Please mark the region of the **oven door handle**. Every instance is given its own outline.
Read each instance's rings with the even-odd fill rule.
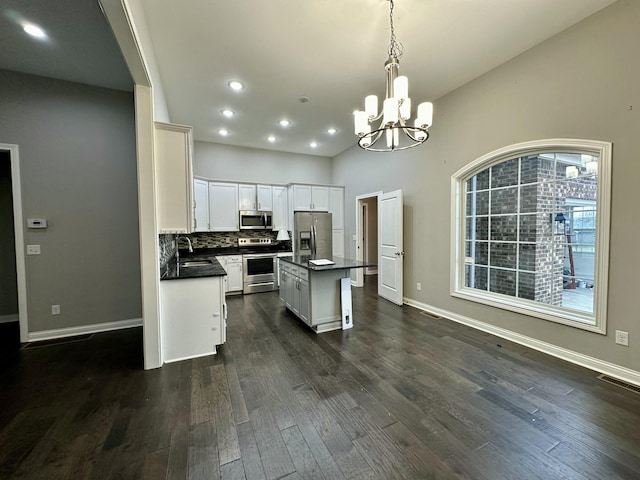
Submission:
[[[250,259],[255,258],[265,258],[270,257],[277,258],[277,254],[273,253],[266,253],[262,254],[243,254],[243,257]]]

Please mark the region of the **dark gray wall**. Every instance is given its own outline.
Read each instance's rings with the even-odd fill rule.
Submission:
[[[22,178],[23,218],[44,217],[50,222],[47,230],[25,230],[25,244],[41,244],[41,256],[26,256],[29,332],[141,318],[140,254],[139,250],[136,161],[133,94],[0,70],[0,143],[18,144]],[[62,315],[51,316],[51,304],[60,304]]]
[[[13,219],[13,210],[10,157],[8,151],[0,151],[0,317],[18,315],[17,287]]]
[[[391,191],[402,188],[404,194],[405,258],[404,284],[406,297],[606,361],[637,370],[640,363],[640,297],[637,293],[638,263],[633,256],[640,233],[640,223],[634,220],[633,213],[638,202],[636,182],[640,174],[640,57],[637,52],[640,41],[640,1],[621,0],[435,102],[434,124],[431,130],[431,138],[424,146],[392,154],[374,154],[353,148],[333,159],[333,184],[345,184],[346,212],[355,207],[355,197],[380,190]],[[608,334],[604,336],[452,297],[449,291],[450,267],[451,175],[470,162],[500,147],[543,138],[579,138],[613,142],[612,202],[608,315]],[[629,347],[616,346],[614,340],[616,328],[629,332]],[[346,216],[346,237],[350,239],[355,232],[354,217]],[[353,242],[348,242],[347,255],[354,254]],[[411,78],[411,82],[428,82],[428,78]],[[416,282],[422,282],[422,291],[416,291]]]

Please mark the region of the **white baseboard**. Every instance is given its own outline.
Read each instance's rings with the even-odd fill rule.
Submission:
[[[18,322],[19,320],[19,315],[17,314],[12,314],[8,315],[0,315],[0,323],[5,323]]]
[[[48,330],[33,332],[28,333],[28,341],[33,342],[89,334],[136,327],[142,326],[142,318],[131,319],[97,324],[82,326]]]
[[[632,384],[640,386],[640,372],[576,352],[499,327],[489,324],[452,312],[404,297],[403,302],[408,305],[419,309],[497,336],[578,365],[616,378]]]

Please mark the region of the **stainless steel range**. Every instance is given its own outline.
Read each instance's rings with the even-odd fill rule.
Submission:
[[[243,253],[243,293],[245,294],[277,290],[277,252],[269,252],[272,242],[271,238],[238,238],[238,244],[239,248],[256,247],[251,249],[253,253]],[[259,252],[264,248],[264,253]]]

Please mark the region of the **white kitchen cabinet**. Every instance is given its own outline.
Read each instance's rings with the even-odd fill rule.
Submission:
[[[239,231],[238,184],[233,183],[215,182],[209,182],[209,225],[210,231]]]
[[[221,265],[225,270],[227,274],[227,279],[225,293],[241,293],[243,289],[243,272],[242,255],[228,255],[224,256],[217,256],[216,258]]]
[[[272,193],[273,203],[272,216],[273,230],[289,230],[288,200],[287,187],[283,186],[272,186]]]
[[[291,186],[292,190],[292,199],[293,211],[329,211],[329,187],[312,185],[295,184]]]
[[[273,211],[273,189],[271,185],[262,185],[258,184],[256,187],[257,191],[257,210],[262,211]]]
[[[227,310],[224,293],[224,276],[209,277],[161,281],[161,305],[162,353],[164,362],[171,362],[204,356],[216,353],[216,346],[226,342],[226,314]]]
[[[239,210],[245,210],[252,211],[257,210],[256,193],[256,184],[238,184],[239,206]]]
[[[297,294],[293,293],[298,297],[298,303],[299,307],[298,314],[303,321],[308,324],[310,323],[310,304],[309,281],[299,277],[297,284]]]
[[[194,213],[193,232],[205,232],[209,231],[209,190],[208,181],[199,179],[194,179]]]
[[[309,324],[310,320],[310,302],[309,281],[308,272],[304,269],[300,269],[296,266],[283,262],[281,271],[280,298],[290,310],[305,322]]]
[[[272,211],[273,207],[272,187],[271,185],[239,184],[239,210],[258,211]]]
[[[192,128],[187,126],[155,122],[154,139],[156,179],[156,200],[158,233],[191,233],[193,229],[193,186],[192,157],[193,151]]]
[[[281,276],[281,269],[283,264],[282,263],[280,259],[281,257],[292,256],[294,252],[288,251],[290,252],[278,252],[277,255],[277,274],[278,286],[280,286]]]
[[[332,229],[332,252],[333,256],[345,258],[345,246],[344,229]]]
[[[335,230],[344,229],[344,187],[330,187],[329,189],[330,201],[329,210],[332,214],[332,228]]]

